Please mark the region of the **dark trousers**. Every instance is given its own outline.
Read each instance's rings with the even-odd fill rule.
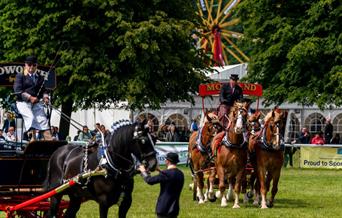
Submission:
[[[219,119],[222,124],[224,128],[227,128],[229,120],[228,119],[229,114],[230,110],[230,106],[224,104],[220,104],[218,108],[218,115]]]
[[[171,215],[165,215],[167,216],[163,215],[158,215],[157,213],[157,218],[177,218],[177,216]]]

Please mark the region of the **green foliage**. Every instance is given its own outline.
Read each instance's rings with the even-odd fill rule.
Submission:
[[[265,90],[266,103],[296,102],[305,105],[317,104],[321,108],[331,105],[342,105],[341,85],[342,51],[342,35],[340,26],[342,21],[342,6],[338,0],[303,0],[279,1],[263,0],[257,1],[245,0],[240,4],[239,11],[244,30],[243,46],[250,51],[251,61],[249,65],[249,81],[262,83]]]
[[[70,99],[74,101],[74,108],[88,108],[96,104],[101,107],[105,107],[112,103],[128,100],[129,108],[140,108],[147,107],[158,108],[160,104],[167,101],[192,100],[191,94],[196,92],[199,84],[206,78],[198,69],[203,68],[202,54],[192,47],[190,34],[194,27],[196,14],[192,4],[186,4],[181,0],[169,1],[147,0],[142,1],[110,0],[72,0],[68,1],[48,0],[23,0],[19,1],[1,0],[0,5],[0,39],[3,43],[0,47],[0,59],[10,61],[22,61],[27,54],[35,53],[42,64],[52,64],[58,48],[62,47],[58,56],[60,60],[56,69],[58,76],[57,90],[54,94],[58,105]]]

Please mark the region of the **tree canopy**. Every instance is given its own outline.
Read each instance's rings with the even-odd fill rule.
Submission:
[[[54,93],[57,104],[65,102],[73,102],[73,108],[90,108],[96,103],[100,108],[119,101],[127,101],[131,109],[147,107],[158,108],[160,104],[167,101],[192,100],[192,95],[197,91],[199,83],[205,80],[205,75],[198,70],[204,68],[203,56],[200,51],[196,50],[191,43],[191,32],[194,28],[197,16],[192,4],[187,4],[180,0],[167,1],[153,0],[134,1],[124,0],[70,0],[66,1],[52,0],[1,0],[0,5],[0,41],[2,41],[0,56],[0,61],[23,61],[25,56],[34,53],[38,56],[40,64],[52,64],[57,51],[61,47],[58,57],[59,62],[56,68],[58,79],[57,89]]]
[[[266,103],[296,102],[305,105],[317,104],[320,108],[324,108],[330,105],[342,105],[342,34],[341,30],[342,16],[342,3],[337,0],[292,0],[288,1],[278,0],[245,0],[240,3],[238,15],[241,19],[244,30],[244,37],[241,44],[249,51],[250,58],[248,79],[252,82],[257,82],[263,85]]]

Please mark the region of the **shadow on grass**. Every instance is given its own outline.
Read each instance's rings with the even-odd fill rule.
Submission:
[[[275,199],[274,206],[276,208],[303,208],[312,207],[312,205],[310,205],[310,203],[301,199],[290,199],[282,198],[280,199]]]
[[[281,198],[283,199],[277,199],[275,200],[273,208],[308,208],[313,206],[308,202],[301,199],[287,199]],[[253,205],[252,202],[247,203],[249,204],[242,204],[241,202],[241,206],[247,208],[260,208],[260,205],[258,206]]]

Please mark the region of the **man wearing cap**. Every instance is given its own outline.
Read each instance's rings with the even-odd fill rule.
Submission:
[[[17,100],[16,105],[20,114],[21,114],[24,120],[25,129],[30,132],[32,136],[31,140],[34,140],[35,138],[34,130],[38,130],[42,131],[45,140],[52,140],[49,123],[45,113],[43,103],[39,100],[43,99],[45,103],[48,101],[48,96],[44,84],[44,77],[37,73],[37,58],[34,56],[28,56],[25,60],[24,72],[16,74],[16,79],[14,85],[14,90],[17,95]]]
[[[240,100],[242,100],[243,96],[243,91],[241,87],[236,83],[239,79],[239,78],[237,74],[231,74],[229,83],[227,84],[223,84],[221,88],[220,95],[220,104],[218,109],[218,113],[219,119],[225,128],[227,128],[228,124],[228,119],[227,117],[230,111],[231,106],[233,106],[235,101]]]
[[[143,165],[139,166],[139,169],[143,177],[145,182],[151,185],[155,184],[160,183],[160,192],[156,206],[156,210],[157,218],[176,218],[179,213],[179,200],[180,196],[184,183],[184,173],[177,168],[177,164],[179,161],[178,154],[170,152],[171,153],[167,153],[165,161],[167,168],[166,170],[160,171],[159,175],[152,176],[148,173]]]

